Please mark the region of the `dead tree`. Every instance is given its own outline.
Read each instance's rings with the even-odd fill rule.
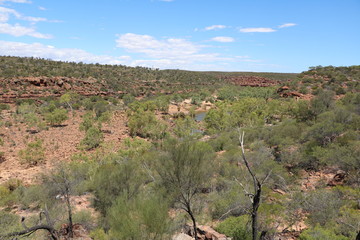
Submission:
[[[252,240],[257,240],[258,232],[259,232],[258,221],[258,210],[260,205],[261,197],[262,187],[264,183],[270,175],[272,171],[270,171],[262,181],[260,181],[250,167],[248,160],[246,159],[244,145],[244,132],[240,133],[239,131],[239,140],[242,153],[242,158],[246,168],[249,174],[251,175],[253,187],[253,193],[249,193],[239,181],[237,181],[243,188],[245,192],[246,195],[249,196],[252,206],[251,212],[250,213],[251,217],[252,233]],[[266,234],[264,231],[261,235],[260,239],[264,238]]]
[[[25,217],[21,217],[21,223],[24,229],[24,230],[16,232],[14,232],[4,235],[0,235],[0,240],[15,240],[19,238],[17,237],[27,237],[39,230],[44,230],[48,232],[49,233],[49,237],[53,240],[59,240],[58,233],[54,228],[54,223],[51,219],[48,212],[47,207],[45,210],[40,212],[39,217],[39,221],[37,225],[31,227],[27,227],[25,223]],[[45,217],[46,223],[42,223],[42,218],[43,214]]]

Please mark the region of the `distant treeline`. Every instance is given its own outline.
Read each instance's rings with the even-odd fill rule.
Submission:
[[[28,57],[20,57],[0,56],[0,78],[29,77],[37,77],[44,76],[48,77],[57,76],[79,78],[92,78],[107,83],[109,90],[131,92],[135,95],[159,92],[165,93],[170,92],[187,92],[199,88],[203,89],[214,90],[228,83],[221,79],[222,76],[258,76],[281,81],[296,78],[297,74],[289,73],[265,73],[243,72],[204,72],[177,70],[161,70],[152,68],[140,67],[131,67],[123,65],[91,64],[55,61],[47,59]]]

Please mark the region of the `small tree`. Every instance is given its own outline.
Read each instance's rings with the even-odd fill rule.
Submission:
[[[87,150],[90,150],[95,148],[99,146],[103,139],[103,135],[101,131],[98,127],[93,127],[95,126],[91,127],[86,131],[85,138],[81,141],[81,145]]]
[[[192,221],[195,239],[197,240],[197,232],[196,221],[193,208],[194,198],[200,191],[212,174],[208,166],[210,165],[213,158],[211,146],[204,142],[197,142],[189,140],[185,140],[180,142],[170,141],[168,150],[164,155],[158,167],[158,171],[162,181],[163,186],[171,193],[175,201],[180,204],[180,208],[184,210],[190,217]]]
[[[45,151],[42,145],[42,140],[36,140],[36,141],[28,143],[26,149],[20,150],[19,153],[19,157],[22,163],[28,164],[28,165],[32,166],[36,165],[45,161]]]
[[[47,122],[52,126],[60,126],[64,121],[68,119],[67,111],[64,109],[58,109],[58,108],[53,111],[45,114],[45,118],[46,122]]]
[[[64,103],[70,108],[72,115],[74,115],[73,108],[71,103],[73,99],[73,94],[69,93],[67,93],[63,94],[60,98],[60,103]]]

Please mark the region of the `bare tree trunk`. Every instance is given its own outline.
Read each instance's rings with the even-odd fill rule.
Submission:
[[[251,216],[252,222],[252,240],[257,240],[258,234],[258,209],[260,205],[261,197],[262,184],[258,179],[251,169],[245,155],[244,142],[244,132],[239,136],[239,140],[242,152],[242,158],[247,169],[253,180],[254,193],[251,198],[252,206]]]
[[[25,217],[21,217],[21,223],[23,227],[25,230],[17,232],[10,233],[5,235],[0,235],[0,240],[3,239],[10,239],[8,238],[14,239],[18,239],[17,236],[21,237],[25,236],[27,237],[39,230],[44,230],[48,231],[52,240],[59,240],[57,232],[54,228],[53,226],[53,222],[50,218],[49,214],[46,207],[45,211],[40,212],[39,217],[39,224],[31,227],[27,227],[25,223]],[[41,224],[42,218],[42,214],[44,214],[46,218],[47,224]]]
[[[261,184],[259,183],[257,183],[257,189],[255,194],[253,198],[252,211],[252,240],[256,240],[258,235],[258,209],[260,205],[261,189]]]
[[[54,240],[58,240],[57,236],[56,235],[55,231],[51,226],[47,225],[36,225],[38,226],[34,226],[22,231],[18,232],[11,233],[3,236],[0,235],[0,239],[5,238],[15,237],[15,239],[17,239],[16,236],[21,236],[25,235],[29,236],[30,235],[38,230],[47,230],[50,234],[52,239]]]
[[[188,213],[190,216],[192,220],[193,224],[194,236],[195,240],[198,240],[197,234],[197,230],[196,221],[191,210],[189,210]]]
[[[68,215],[69,227],[68,225],[69,237],[72,238],[73,236],[73,229],[72,212],[70,200],[70,195],[68,193],[64,196],[66,196],[66,202],[68,210]]]

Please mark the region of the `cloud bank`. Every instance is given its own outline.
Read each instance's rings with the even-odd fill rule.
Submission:
[[[255,32],[260,33],[264,33],[275,32],[276,30],[272,28],[242,28],[238,31],[245,33],[253,33]]]
[[[213,41],[226,43],[229,42],[234,42],[235,40],[235,39],[231,37],[221,36],[217,36],[219,37],[215,37],[211,39]]]

